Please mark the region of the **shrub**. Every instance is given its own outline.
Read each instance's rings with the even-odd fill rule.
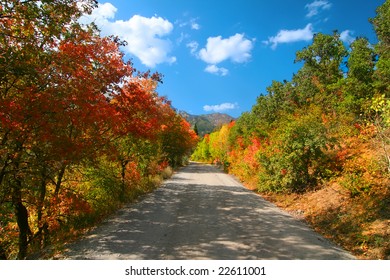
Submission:
[[[303,116],[295,117],[291,117],[286,121],[281,122],[278,127],[271,136],[272,141],[264,151],[259,152],[258,159],[263,169],[261,174],[259,174],[259,188],[263,190],[267,189],[275,191],[287,191],[300,192],[305,191],[308,187],[316,185],[319,179],[329,176],[329,170],[328,166],[330,161],[328,150],[332,149],[336,143],[335,139],[328,136],[327,129],[322,120],[318,110],[313,110],[313,112]]]

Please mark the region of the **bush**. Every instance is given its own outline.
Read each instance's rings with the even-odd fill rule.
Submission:
[[[319,179],[329,176],[329,170],[328,166],[330,161],[328,150],[332,149],[336,143],[335,139],[328,136],[327,129],[323,122],[318,110],[313,110],[313,112],[308,114],[297,117],[291,117],[285,121],[281,122],[271,136],[272,141],[265,150],[259,152],[258,157],[259,162],[262,167],[262,173],[259,174],[259,189],[264,190],[301,192],[312,186],[316,185]]]

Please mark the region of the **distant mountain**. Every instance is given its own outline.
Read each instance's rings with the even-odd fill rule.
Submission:
[[[229,123],[236,119],[231,116],[227,114],[218,113],[198,115],[194,115],[188,114],[189,113],[183,111],[179,111],[179,114],[184,118],[191,124],[192,128],[194,128],[195,124],[196,124],[198,131],[199,136],[203,136],[212,132],[223,125]]]

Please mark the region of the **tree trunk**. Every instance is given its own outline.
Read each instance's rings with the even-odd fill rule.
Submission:
[[[122,160],[121,163],[121,178],[122,184],[121,189],[120,200],[123,201],[125,200],[126,184],[125,178],[126,174],[126,167],[129,161],[127,160]]]
[[[14,188],[13,193],[13,198],[12,198],[15,211],[15,215],[16,217],[19,230],[19,246],[18,259],[25,259],[27,255],[28,241],[29,236],[31,236],[31,233],[28,221],[28,212],[27,208],[23,205],[22,200],[21,187],[21,183],[18,179],[17,184]]]
[[[66,165],[64,164],[61,168],[59,172],[58,177],[56,183],[55,191],[54,193],[55,197],[57,197],[59,193],[61,186],[64,174],[66,169]]]
[[[26,207],[21,203],[23,202],[18,202],[15,206],[15,214],[17,218],[17,222],[19,229],[19,246],[18,259],[25,259],[27,254],[28,242],[28,238],[30,234],[30,229],[28,223],[28,213]]]
[[[22,200],[22,182],[19,176],[18,172],[20,169],[20,156],[14,162],[16,172],[12,181],[11,187],[12,199],[12,203],[14,207],[14,212],[16,217],[17,223],[19,230],[19,250],[17,258],[20,259],[25,259],[27,255],[28,241],[29,236],[31,236],[31,233],[28,221],[28,212],[27,208],[23,205]],[[22,150],[22,144],[18,143],[17,147],[19,152]]]
[[[43,213],[42,214],[43,206],[46,194],[46,173],[44,168],[41,173],[41,182],[39,190],[39,196],[37,213],[37,217],[38,229],[41,225],[41,224]]]
[[[47,224],[42,222],[43,214],[43,207],[46,195],[46,177],[47,179],[46,172],[46,168],[43,168],[41,174],[41,182],[39,190],[39,197],[37,209],[37,221],[38,233],[34,235],[34,240],[36,236],[36,241],[39,246],[43,245],[42,244],[42,239],[47,241],[48,237],[46,236],[47,232],[45,229],[47,229]]]
[[[5,178],[6,170],[8,166],[9,155],[7,155],[7,159],[6,157],[4,164],[1,169],[0,172],[0,186],[1,186],[4,176]]]
[[[3,246],[0,242],[0,260],[7,260],[7,256],[5,248],[3,248]]]

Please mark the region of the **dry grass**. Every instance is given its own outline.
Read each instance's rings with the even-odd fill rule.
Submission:
[[[359,259],[390,259],[390,180],[384,165],[380,164],[381,150],[377,148],[374,141],[369,142],[356,139],[348,148],[348,157],[345,162],[342,172],[316,190],[301,194],[261,194],[267,199],[299,218],[306,220],[314,229],[352,253]]]
[[[390,259],[390,192],[388,188],[375,188],[370,194],[352,197],[344,188],[334,183],[319,190],[304,194],[268,194],[263,196],[267,199],[299,218],[306,220],[315,230],[351,252],[360,259]]]

